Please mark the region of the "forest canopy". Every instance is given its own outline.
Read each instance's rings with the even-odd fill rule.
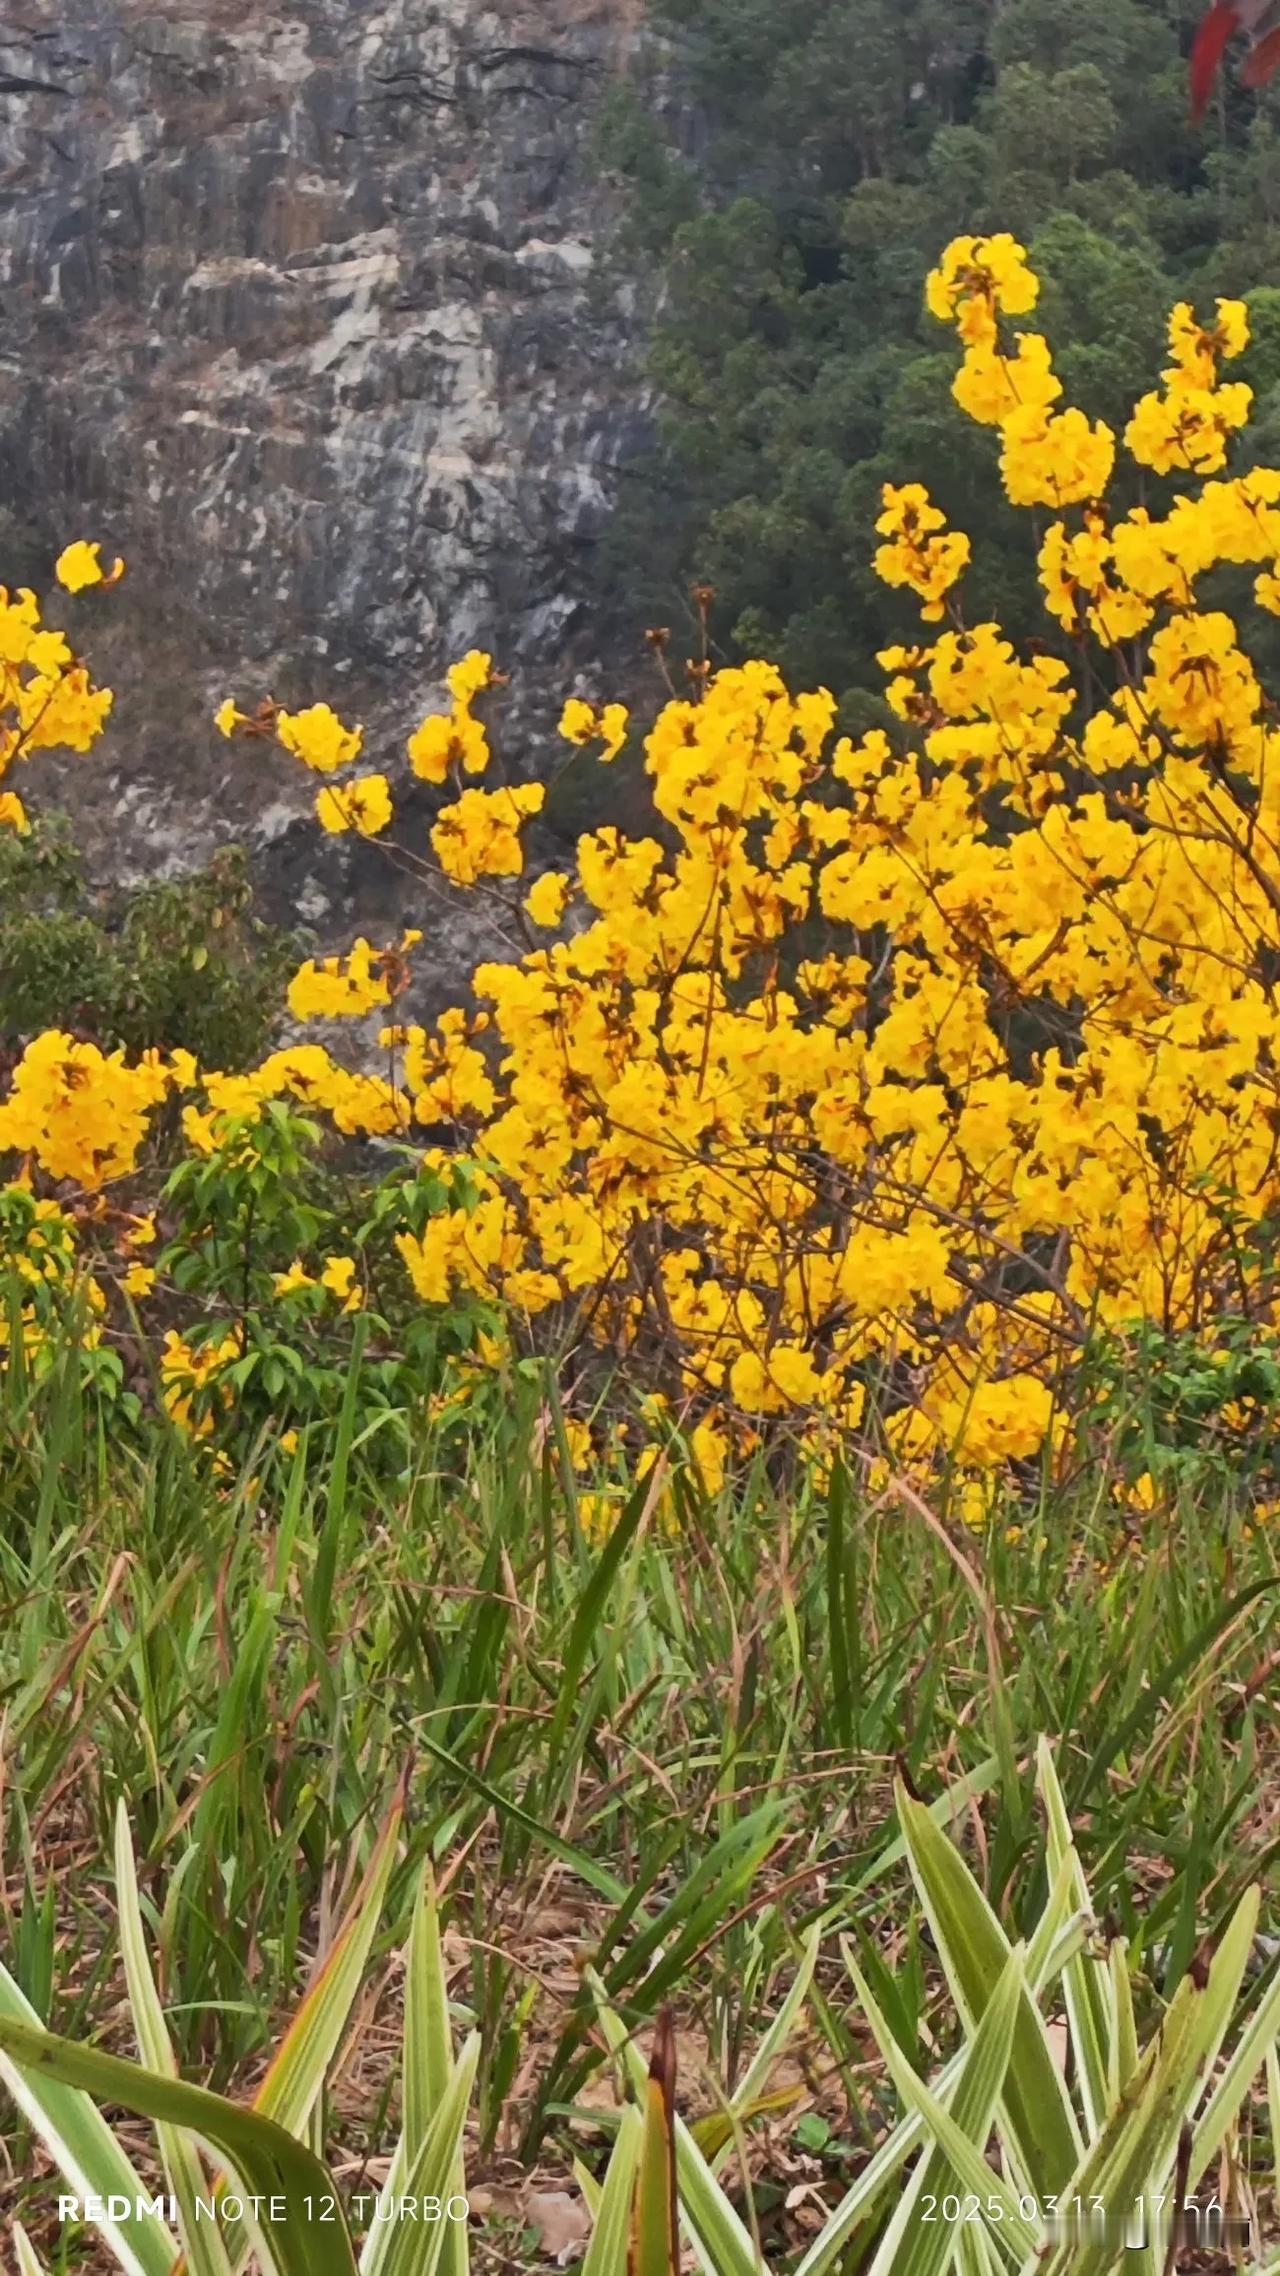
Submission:
[[[985,530],[984,563],[970,605],[1024,635],[1035,621],[1035,550],[1014,511],[992,506],[990,442],[950,398],[948,365],[923,311],[924,277],[955,231],[1009,229],[1029,245],[1067,394],[1091,416],[1121,424],[1159,354],[1169,305],[1246,294],[1253,337],[1238,372],[1256,395],[1249,447],[1263,461],[1276,452],[1280,397],[1280,92],[1249,92],[1227,74],[1200,124],[1190,118],[1186,63],[1201,0],[654,0],[670,58],[613,89],[600,130],[602,160],[629,190],[618,258],[655,267],[662,291],[649,368],[660,403],[658,450],[633,469],[608,544],[610,576],[628,622],[690,623],[689,585],[711,583],[719,661],[768,654],[798,683],[831,687],[851,728],[880,718],[875,651],[909,630],[910,610],[872,577],[869,541],[883,484],[909,465],[956,524]],[[1155,504],[1169,486],[1146,476]]]

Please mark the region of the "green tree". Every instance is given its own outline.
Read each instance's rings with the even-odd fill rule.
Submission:
[[[766,651],[799,681],[821,680],[840,695],[846,724],[876,711],[876,650],[915,627],[912,608],[880,587],[868,569],[881,483],[911,468],[960,526],[983,527],[986,565],[965,596],[973,612],[999,612],[1012,633],[1031,623],[1035,560],[1019,518],[990,519],[991,441],[949,405],[947,352],[922,309],[923,280],[945,241],[963,229],[1011,228],[1027,240],[1044,282],[1042,313],[1070,399],[1118,425],[1147,381],[1172,301],[1264,287],[1257,318],[1267,336],[1246,377],[1274,389],[1274,328],[1263,282],[1280,263],[1280,95],[1250,96],[1231,84],[1202,128],[1189,123],[1184,55],[1200,4],[1193,0],[876,0],[656,0],[671,43],[670,67],[612,98],[628,128],[601,139],[610,170],[629,187],[630,243],[659,264],[663,294],[649,362],[660,405],[656,453],[633,470],[605,546],[605,577],[626,620],[694,635],[693,582],[716,587],[713,629],[722,659]],[[696,161],[663,128],[675,116]]]
[[[267,1047],[283,1008],[286,979],[295,959],[289,936],[255,918],[244,855],[226,848],[199,874],[126,893],[91,893],[64,820],[37,821],[27,835],[0,830],[0,1049],[15,1050],[31,1035],[52,1027],[73,1030],[107,1048],[189,1050],[204,1063],[234,1071],[252,1064]]]

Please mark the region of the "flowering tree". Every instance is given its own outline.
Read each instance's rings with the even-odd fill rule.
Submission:
[[[994,623],[967,623],[960,594],[971,546],[912,484],[884,492],[877,570],[918,597],[928,636],[881,657],[899,733],[835,739],[828,692],[791,694],[768,662],[693,676],[644,739],[656,834],[634,840],[607,826],[580,838],[573,867],[524,884],[521,832],[543,789],[500,784],[478,705],[496,675],[476,652],[449,673],[450,711],[426,719],[407,745],[410,769],[447,794],[429,835],[436,867],[454,883],[507,898],[515,956],[476,970],[473,1001],[423,1029],[396,1016],[416,937],[302,967],[290,995],[298,1016],[379,1015],[386,1074],[352,1073],[317,1044],[276,1051],[251,1075],[225,1078],[176,1056],[129,1065],[52,1035],[31,1046],[0,1109],[0,1141],[42,1174],[95,1188],[133,1162],[154,1099],[179,1090],[191,1147],[243,1146],[267,1100],[291,1095],[350,1131],[393,1133],[449,1122],[475,1168],[466,1197],[398,1235],[403,1267],[424,1307],[470,1293],[495,1301],[513,1338],[547,1335],[622,1363],[651,1415],[679,1419],[711,1479],[736,1447],[778,1430],[817,1454],[876,1415],[890,1457],[921,1466],[947,1451],[977,1475],[1039,1451],[1060,1429],[1057,1390],[1095,1322],[1193,1327],[1225,1309],[1276,1324],[1271,1225],[1279,1198],[1280,733],[1233,622],[1203,591],[1221,564],[1254,568],[1256,603],[1280,614],[1280,471],[1225,472],[1250,394],[1221,374],[1248,339],[1245,307],[1220,301],[1212,324],[1175,309],[1162,384],[1137,403],[1122,440],[1153,501],[1123,512],[1107,505],[1119,438],[1063,402],[1048,342],[1024,326],[1039,289],[1020,246],[996,235],[953,242],[929,282],[929,308],[959,335],[956,400],[996,435],[1005,493],[1037,516],[1039,576],[1054,643],[1019,657]],[[395,818],[390,777],[361,770],[363,737],[321,704],[292,715],[270,705],[218,713],[224,733],[269,736],[317,776],[320,825],[384,838]],[[84,745],[105,706],[21,594],[0,616],[12,757],[51,710]],[[607,764],[627,739],[626,714],[572,701],[561,734]]]

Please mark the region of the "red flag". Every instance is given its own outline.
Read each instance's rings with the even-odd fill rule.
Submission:
[[[1240,69],[1239,78],[1242,85],[1253,89],[1266,85],[1280,67],[1280,24],[1269,32],[1251,48]]]
[[[1204,113],[1228,44],[1238,34],[1248,39],[1249,47],[1239,71],[1239,82],[1252,90],[1267,85],[1280,67],[1280,0],[1217,0],[1199,26],[1190,57],[1191,115],[1197,121]]]
[[[1224,52],[1231,38],[1241,26],[1237,8],[1228,0],[1217,0],[1198,28],[1190,57],[1191,117],[1196,122],[1203,116],[1218,73]]]

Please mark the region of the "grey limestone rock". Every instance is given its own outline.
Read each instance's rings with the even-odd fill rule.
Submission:
[[[636,377],[641,307],[600,256],[607,201],[585,155],[593,106],[641,32],[629,0],[57,0],[14,0],[0,29],[0,579],[45,585],[56,551],[73,536],[99,537],[130,564],[118,590],[65,603],[65,622],[118,695],[108,737],[90,758],[30,769],[33,800],[71,805],[97,869],[130,878],[190,868],[231,835],[249,843],[270,912],[311,923],[325,945],[423,914],[412,889],[368,847],[323,843],[309,815],[313,785],[269,746],[224,742],[209,724],[219,698],[328,701],[365,730],[369,763],[402,763],[403,737],[441,695],[444,667],[473,644],[493,649],[510,678],[500,732],[512,773],[538,773],[557,755],[552,725],[561,697],[584,676],[612,694],[642,640],[599,617],[591,565],[621,462],[647,443],[649,409]],[[475,950],[475,915],[454,904],[433,927],[433,986],[448,995]],[[425,829],[431,802],[420,796],[407,821]]]

